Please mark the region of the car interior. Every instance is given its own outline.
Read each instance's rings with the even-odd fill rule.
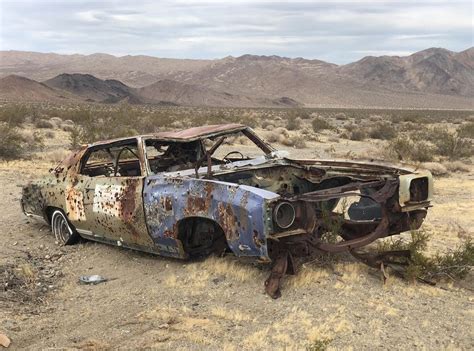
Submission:
[[[137,142],[135,141],[129,143],[117,145],[108,145],[91,150],[88,154],[86,154],[83,160],[80,173],[92,177],[96,177],[101,176],[110,177],[114,176],[121,177],[141,176],[141,170],[138,152]]]
[[[206,165],[209,157],[211,165],[217,165],[251,158],[232,148],[238,138],[244,138],[248,140],[246,136],[233,134],[210,138],[202,140],[184,141],[165,141],[151,138],[145,140],[146,155],[150,169],[153,174],[184,170]],[[117,143],[94,147],[86,153],[81,164],[80,173],[92,177],[123,177],[142,176],[141,171],[137,141],[124,141]]]

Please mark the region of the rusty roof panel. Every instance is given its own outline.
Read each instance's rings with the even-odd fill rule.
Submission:
[[[220,125],[209,125],[197,127],[176,131],[168,131],[145,135],[130,136],[105,140],[97,141],[88,145],[89,146],[97,146],[109,144],[117,142],[128,141],[132,141],[139,137],[146,139],[154,139],[170,141],[192,141],[196,139],[218,136],[224,134],[232,132],[236,132],[247,129],[247,126],[240,124],[222,124]]]
[[[212,136],[221,132],[230,132],[242,130],[248,128],[241,124],[223,124],[219,125],[209,125],[191,128],[183,130],[177,131],[170,131],[157,133],[152,136],[161,139],[188,140],[199,138],[202,138]]]

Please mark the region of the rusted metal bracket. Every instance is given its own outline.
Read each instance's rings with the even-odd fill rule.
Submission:
[[[211,156],[224,141],[226,137],[222,137],[215,143],[214,143],[210,149],[206,151],[204,155],[196,162],[195,167],[195,175],[198,180],[199,176],[198,171],[201,165],[204,160],[207,160],[207,177],[210,178],[212,174],[212,161]]]
[[[285,274],[295,274],[295,267],[292,255],[288,250],[284,250],[277,258],[274,263],[270,275],[264,284],[266,293],[274,299],[281,297],[280,285],[282,279]]]
[[[320,241],[315,246],[320,250],[328,252],[338,252],[349,251],[369,244],[379,238],[383,237],[387,234],[390,221],[388,215],[387,210],[384,205],[387,199],[388,199],[396,192],[398,182],[384,181],[384,183],[380,182],[372,182],[372,184],[377,183],[381,185],[384,184],[382,188],[372,195],[353,193],[346,193],[337,195],[328,193],[319,195],[315,194],[314,196],[328,198],[336,198],[350,195],[347,194],[352,194],[369,198],[373,200],[381,205],[382,217],[377,226],[372,232],[364,236],[336,243],[327,243]],[[355,190],[352,186],[350,190]],[[365,187],[367,184],[361,184]]]

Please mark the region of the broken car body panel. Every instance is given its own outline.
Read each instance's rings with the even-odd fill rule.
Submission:
[[[177,258],[186,258],[211,252],[223,241],[235,255],[255,257],[264,262],[270,262],[289,253],[294,256],[306,256],[315,251],[336,252],[353,250],[377,239],[419,227],[424,219],[432,197],[433,183],[430,172],[408,170],[380,164],[326,160],[296,160],[282,157],[249,128],[238,124],[199,127],[177,132],[168,132],[97,142],[75,152],[52,171],[50,177],[32,183],[24,188],[21,202],[24,213],[30,216],[39,216],[49,222],[53,209],[61,209],[80,235],[89,239]],[[238,133],[244,135],[264,154],[259,157],[246,157],[239,151],[232,151],[222,158],[214,157],[215,153],[227,139],[234,137]],[[327,240],[328,233],[337,233],[338,240]]]

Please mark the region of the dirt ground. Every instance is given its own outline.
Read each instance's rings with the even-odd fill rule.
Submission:
[[[409,283],[393,276],[383,286],[380,273],[344,255],[331,267],[323,267],[311,262],[304,265],[298,275],[285,278],[282,298],[274,300],[264,294],[263,283],[269,272],[268,268],[240,261],[231,256],[196,262],[184,262],[91,242],[65,247],[57,246],[47,226],[28,219],[21,213],[19,202],[22,185],[47,171],[53,164],[46,159],[58,158],[67,144],[67,134],[57,131],[53,140],[49,140],[41,161],[18,161],[0,163],[0,273],[2,277],[23,275],[30,285],[0,291],[0,331],[12,339],[10,349],[79,349],[236,350],[308,350],[338,349],[369,350],[383,349],[474,350],[474,286],[471,275],[465,282],[433,286]],[[463,237],[474,237],[474,169],[471,164],[470,171],[435,179],[435,200],[423,227],[432,236],[430,251],[446,250],[458,244]],[[320,142],[312,142],[303,150],[288,149],[299,156],[315,157],[342,156],[350,152],[370,153],[380,148],[380,144],[348,141],[332,144],[323,138]],[[97,273],[111,280],[92,286],[78,284],[78,277]]]

